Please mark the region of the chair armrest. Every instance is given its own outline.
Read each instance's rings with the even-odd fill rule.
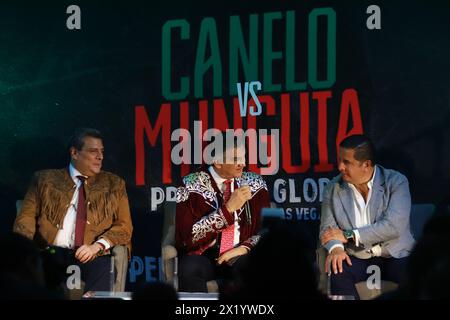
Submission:
[[[162,261],[161,265],[162,271],[163,281],[172,285],[173,285],[176,290],[178,289],[178,277],[177,273],[178,265],[177,251],[175,247],[171,245],[163,245],[161,249],[161,255]]]
[[[328,254],[327,250],[324,247],[320,246],[316,249],[316,266],[318,274],[318,290],[324,294],[328,294],[328,276],[325,271],[325,264],[326,258]]]
[[[116,273],[116,278],[114,283],[113,292],[121,292],[125,291],[126,280],[128,267],[128,251],[127,246],[123,245],[117,245],[113,247],[111,252],[113,257],[114,265]]]
[[[177,255],[177,251],[175,247],[171,245],[166,245],[162,246],[162,252],[161,252],[163,260],[165,261],[166,260],[175,258]]]

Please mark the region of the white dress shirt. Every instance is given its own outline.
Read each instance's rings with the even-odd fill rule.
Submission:
[[[370,210],[369,203],[371,198],[373,187],[374,178],[376,173],[376,167],[374,167],[374,171],[371,180],[367,182],[367,186],[369,190],[366,201],[361,194],[354,185],[349,183],[349,185],[353,192],[353,202],[355,217],[355,227],[360,228],[370,224]],[[355,237],[355,243],[358,247],[359,243],[359,233],[357,229],[354,229]]]
[[[371,198],[373,187],[374,180],[376,175],[376,167],[375,165],[372,178],[367,184],[369,191],[366,202],[363,197],[353,184],[349,184],[354,194],[353,201],[354,199],[354,205],[355,219],[356,229],[353,230],[355,237],[355,245],[359,247],[360,241],[360,235],[358,229],[359,228],[366,226],[370,224],[370,214],[369,203]],[[367,257],[376,257],[383,256],[385,257],[390,256],[386,249],[381,247],[381,245],[376,245],[365,250],[366,256],[364,253],[360,253],[362,258]]]
[[[80,188],[82,184],[81,180],[76,176],[83,176],[71,163],[69,166],[69,173],[74,183],[75,190],[68,209],[66,214],[64,218],[63,224],[58,231],[53,244],[56,246],[66,248],[73,249],[75,242],[75,231],[77,210],[78,196]],[[106,250],[110,248],[110,244],[104,239],[100,239],[96,242],[103,244]]]
[[[222,193],[223,195],[224,187],[224,182],[227,180],[231,180],[231,193],[235,192],[234,191],[234,179],[225,179],[219,176],[219,175],[215,170],[213,166],[209,166],[209,171],[211,174],[219,189]],[[235,246],[239,243],[240,235],[239,225],[237,212],[235,210],[234,215],[234,234],[233,245]]]

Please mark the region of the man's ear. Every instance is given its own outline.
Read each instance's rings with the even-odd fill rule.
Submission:
[[[364,163],[365,168],[371,167],[372,165],[372,161],[370,160],[365,160]]]
[[[71,159],[77,159],[78,155],[78,151],[75,147],[71,147],[70,150],[70,155]]]

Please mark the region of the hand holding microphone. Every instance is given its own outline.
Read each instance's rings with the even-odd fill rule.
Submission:
[[[245,185],[237,189],[232,193],[230,198],[226,204],[226,206],[229,212],[233,212],[242,208],[247,201],[251,199],[251,191],[249,186]]]

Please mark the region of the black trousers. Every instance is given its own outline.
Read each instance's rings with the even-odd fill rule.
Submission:
[[[179,283],[179,291],[184,292],[207,292],[207,281],[216,280],[218,284],[220,293],[226,292],[226,291],[238,277],[239,273],[246,261],[246,255],[237,258],[231,266],[225,263],[217,266],[215,259],[207,255],[185,255],[180,258],[178,269]]]
[[[84,264],[78,261],[75,257],[75,250],[57,247],[48,247],[45,251],[44,268],[46,269],[47,281],[54,282],[63,282],[64,286],[67,282],[67,279],[74,274],[73,270],[69,269],[69,266],[77,265],[80,269],[81,280],[85,283],[83,292],[92,291],[108,291],[112,290],[111,285],[113,283],[116,271],[111,269],[112,258],[110,255],[100,256],[89,262]]]
[[[379,267],[380,273],[380,280],[387,280],[395,282],[398,284],[404,284],[406,277],[406,268],[407,258],[388,258],[376,257],[368,259],[361,259],[351,256],[350,257],[353,266],[349,266],[347,262],[343,260],[343,272],[336,274],[332,273],[330,278],[331,294],[336,295],[350,295],[355,297],[355,299],[359,299],[355,284],[361,281],[366,281],[368,277],[374,274],[373,266]]]

